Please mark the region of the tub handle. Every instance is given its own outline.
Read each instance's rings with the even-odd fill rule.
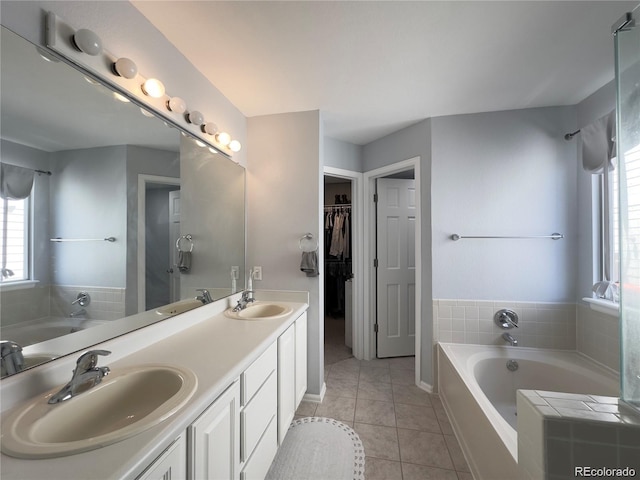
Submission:
[[[501,309],[495,313],[494,318],[495,323],[499,326],[504,329],[518,328],[518,317],[517,313],[512,310],[508,309]]]

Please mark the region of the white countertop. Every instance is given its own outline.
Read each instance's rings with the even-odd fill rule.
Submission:
[[[239,320],[226,317],[222,312],[234,301],[233,297],[216,302],[99,345],[94,348],[105,348],[114,352],[110,357],[100,357],[100,366],[108,365],[115,374],[119,368],[149,363],[164,363],[191,369],[198,378],[198,387],[188,404],[170,418],[142,433],[120,442],[85,453],[51,459],[35,460],[16,459],[3,454],[0,458],[0,475],[3,480],[135,478],[209,405],[270,345],[309,307],[304,292],[256,293],[258,299],[268,299],[289,304],[294,312],[283,318],[260,320]],[[3,390],[8,387],[10,393],[3,392],[3,402],[21,403],[14,398],[21,382],[26,386],[19,390],[26,398],[48,390],[52,387],[41,381],[41,391],[35,391],[34,382],[48,372],[58,380],[66,370],[68,378],[54,385],[67,383],[78,354],[73,354],[3,381]],[[282,302],[282,299],[298,299],[302,301]],[[119,348],[125,355],[115,356]],[[137,349],[136,344],[146,346]]]

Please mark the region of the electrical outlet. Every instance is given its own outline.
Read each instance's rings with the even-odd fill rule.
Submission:
[[[254,266],[253,269],[253,279],[258,281],[262,280],[262,267],[260,266]]]
[[[239,266],[232,266],[231,269],[231,274],[232,278],[237,279],[235,280],[239,279]]]

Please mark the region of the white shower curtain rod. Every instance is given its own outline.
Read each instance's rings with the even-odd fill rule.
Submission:
[[[559,233],[552,233],[551,235],[527,236],[464,236],[456,234],[452,234],[450,237],[452,241],[457,241],[461,239],[547,239],[558,240],[564,238],[564,235]]]

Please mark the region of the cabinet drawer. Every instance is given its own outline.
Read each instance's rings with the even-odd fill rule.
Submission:
[[[275,342],[241,375],[241,405],[246,406],[272,372],[277,368],[277,346]]]
[[[277,375],[274,371],[262,387],[241,413],[241,453],[242,461],[246,461],[250,456],[266,428],[277,413]]]
[[[246,464],[241,474],[241,480],[260,480],[264,479],[275,457],[278,448],[277,441],[277,424],[276,417],[273,417],[268,427],[255,449],[251,457]]]

